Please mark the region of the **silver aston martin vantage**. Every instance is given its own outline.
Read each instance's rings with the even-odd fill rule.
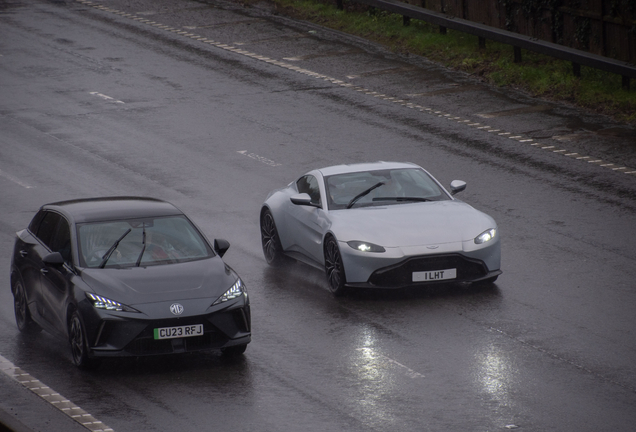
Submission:
[[[459,179],[451,182],[450,193],[424,169],[412,163],[377,162],[335,166],[310,171],[283,188],[270,193],[262,207],[260,215],[261,238],[265,259],[271,265],[279,265],[291,258],[325,270],[329,287],[333,295],[341,295],[347,287],[397,288],[438,283],[493,283],[500,274],[500,240],[498,227],[493,218],[452,196],[465,189],[467,184]]]

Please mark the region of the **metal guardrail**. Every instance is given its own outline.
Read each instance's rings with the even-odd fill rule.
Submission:
[[[479,46],[484,48],[486,39],[513,46],[514,50],[515,62],[521,62],[521,48],[572,62],[574,76],[580,76],[580,65],[586,66],[614,73],[622,76],[622,88],[629,90],[631,78],[636,78],[636,66],[629,63],[575,49],[512,32],[492,27],[440,13],[409,4],[393,0],[350,0],[402,15],[406,25],[411,18],[421,20],[440,27],[441,32],[445,32],[447,28],[479,37]],[[336,0],[338,9],[343,9],[343,0]]]

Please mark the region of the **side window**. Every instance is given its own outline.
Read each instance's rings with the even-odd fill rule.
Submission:
[[[52,245],[51,242],[57,228],[59,222],[62,217],[59,214],[51,212],[45,212],[44,216],[39,225],[37,229],[34,233],[45,245],[52,249]]]
[[[50,247],[52,251],[60,253],[66,262],[70,262],[71,258],[71,241],[69,225],[65,218],[60,217],[57,229],[51,240],[51,244]]]
[[[35,235],[37,235],[38,229],[41,222],[47,212],[43,210],[39,210],[33,218],[28,227],[29,231]]]
[[[317,203],[315,204],[321,205],[320,191],[317,179],[313,176],[307,175],[300,178],[297,182],[297,188],[299,193],[307,193],[311,197],[312,203]]]

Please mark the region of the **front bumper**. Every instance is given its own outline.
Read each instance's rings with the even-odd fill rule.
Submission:
[[[485,280],[499,275],[503,272],[499,270],[489,271],[483,261],[466,257],[459,254],[442,255],[417,257],[412,257],[394,265],[379,269],[372,273],[367,282],[361,283],[348,283],[347,285],[353,287],[396,288],[443,283],[469,283]],[[413,282],[413,274],[417,272],[426,272],[435,273],[445,269],[456,269],[456,277],[452,279],[433,280]]]
[[[227,347],[249,343],[251,339],[251,315],[249,303],[235,301],[232,305],[201,315],[153,319],[144,318],[136,313],[120,313],[114,314],[96,310],[91,306],[84,311],[87,330],[90,357],[117,357],[158,355],[222,349]],[[204,335],[169,339],[154,339],[154,329],[158,328],[203,324]]]
[[[397,248],[388,248],[382,253],[361,252],[352,248],[345,242],[339,242],[340,250],[345,270],[347,286],[354,287],[397,288],[420,285],[455,282],[461,283],[476,282],[492,278],[501,274],[500,265],[501,255],[498,235],[494,240],[483,245],[477,245],[471,241],[436,245],[434,250],[424,246]],[[456,275],[455,279],[433,280],[422,282],[413,282],[413,272],[433,272],[447,269],[456,269]]]

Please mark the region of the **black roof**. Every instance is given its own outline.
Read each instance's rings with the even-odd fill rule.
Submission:
[[[80,199],[56,202],[44,205],[44,209],[56,210],[70,217],[75,223],[79,223],[147,217],[152,217],[174,215],[180,215],[184,213],[173,205],[165,201],[153,198],[123,196],[125,197],[107,197]]]

